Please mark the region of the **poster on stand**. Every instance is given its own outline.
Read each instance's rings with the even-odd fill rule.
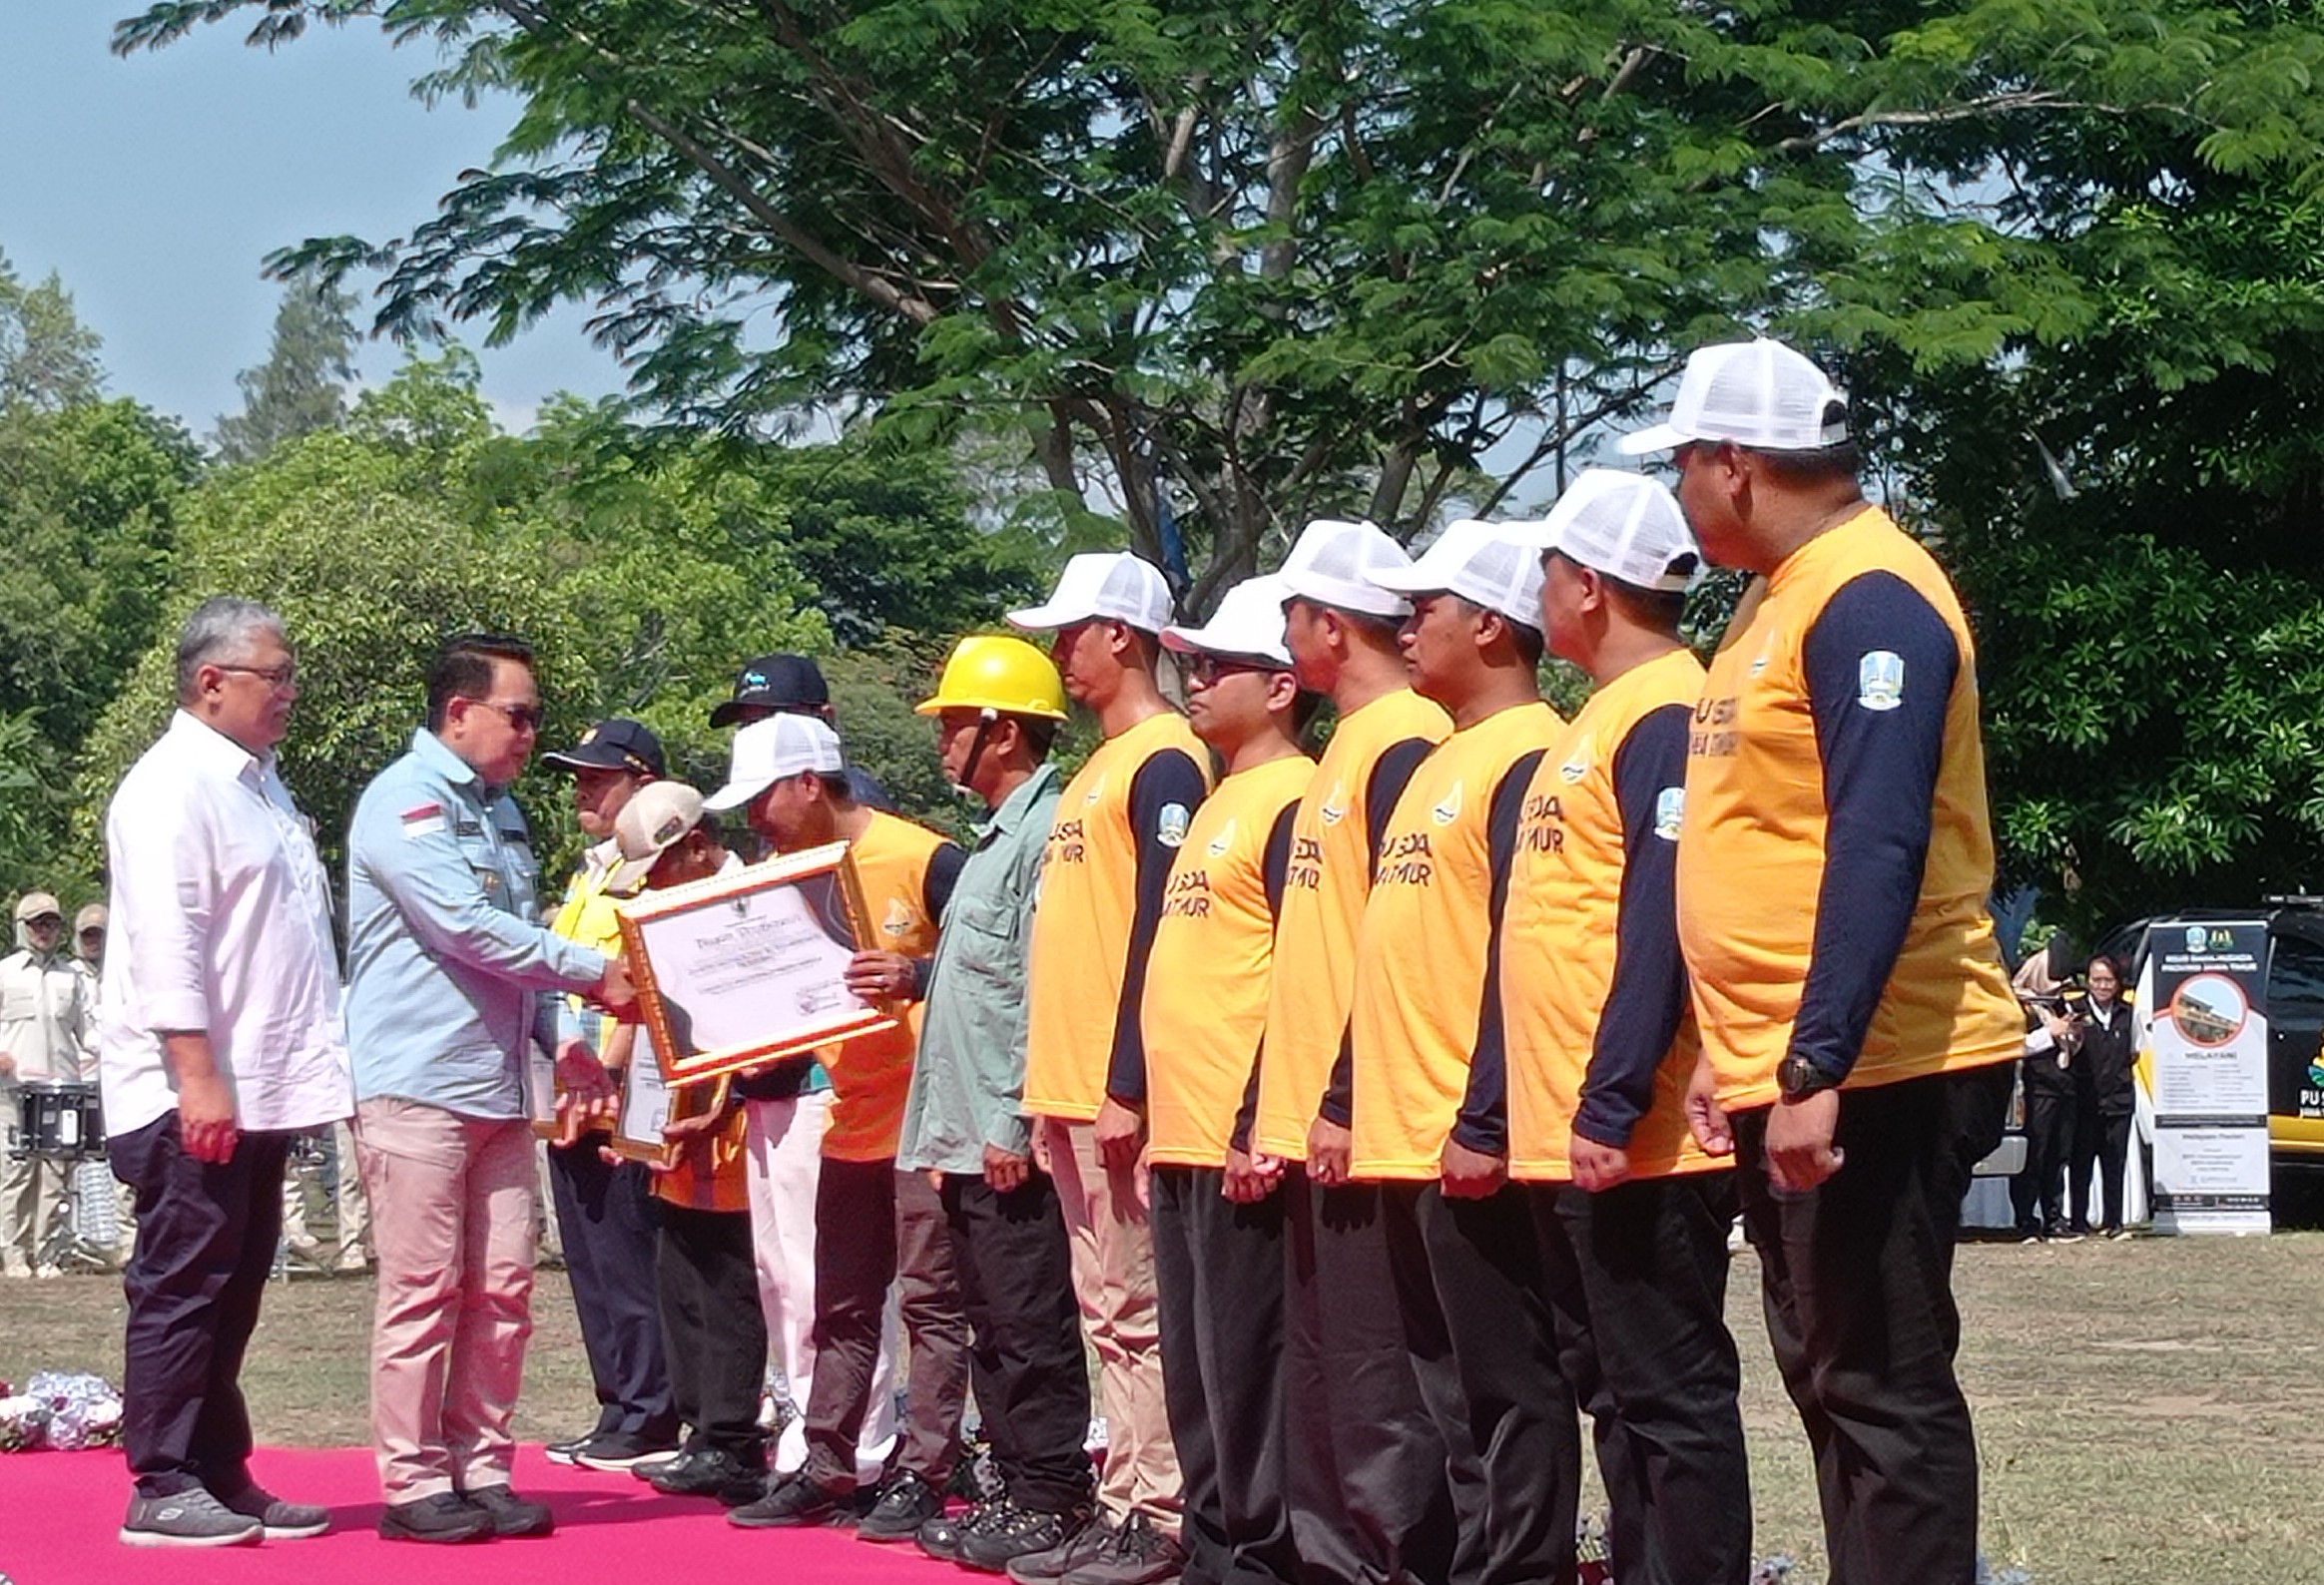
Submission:
[[[2140,1005],[2149,1027],[2153,1116],[2153,1224],[2156,1232],[2170,1234],[2267,1234],[2270,1230],[2265,973],[2269,934],[2264,920],[2158,921],[2150,926],[2148,961]]]

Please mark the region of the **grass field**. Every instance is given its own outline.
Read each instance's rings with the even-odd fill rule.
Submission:
[[[2302,1232],[2261,1240],[2160,1240],[2067,1246],[1965,1245],[1956,1282],[1966,1318],[1962,1367],[1978,1416],[1984,1467],[1984,1546],[1997,1563],[2023,1566],[2038,1585],[2308,1585],[2324,1575],[2308,1481],[2324,1467],[2324,1234]],[[302,1279],[273,1290],[245,1378],[262,1440],[301,1444],[353,1444],[365,1439],[364,1355],[370,1284]],[[1818,1578],[1818,1523],[1803,1439],[1772,1368],[1757,1309],[1757,1268],[1748,1252],[1737,1258],[1729,1308],[1745,1360],[1746,1419],[1752,1439],[1759,1553],[1791,1553],[1805,1578]],[[115,1279],[0,1283],[0,1378],[21,1383],[34,1368],[89,1368],[118,1379],[122,1302]],[[518,1429],[529,1440],[574,1434],[593,1418],[587,1374],[563,1277],[543,1274]]]

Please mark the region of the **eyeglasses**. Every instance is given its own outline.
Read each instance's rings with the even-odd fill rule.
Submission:
[[[273,691],[282,692],[294,685],[297,675],[295,662],[287,662],[274,667],[262,667],[222,664],[216,668],[222,672],[243,674],[262,679]]]
[[[1237,659],[1205,653],[1186,654],[1180,662],[1188,684],[1207,688],[1213,686],[1223,677],[1239,674],[1264,674],[1286,669],[1272,663]]]
[[[470,698],[470,703],[495,711],[506,719],[513,730],[522,733],[538,733],[543,723],[543,709],[538,705],[509,705],[489,700]]]

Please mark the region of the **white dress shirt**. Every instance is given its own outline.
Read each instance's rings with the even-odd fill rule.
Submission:
[[[183,711],[122,782],[107,812],[106,835],[112,890],[100,1023],[100,1083],[108,1133],[133,1133],[176,1107],[177,1087],[164,1055],[162,1032],[204,1031],[235,1097],[238,1126],[247,1131],[305,1130],[349,1117],[352,1092],[333,939],[329,885],[310,832],[270,757],[260,758]]]

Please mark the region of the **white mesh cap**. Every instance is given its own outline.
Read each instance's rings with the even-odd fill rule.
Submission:
[[[1285,640],[1286,621],[1283,606],[1288,594],[1279,577],[1263,576],[1242,581],[1227,591],[1209,622],[1200,626],[1171,626],[1164,629],[1160,639],[1165,649],[1264,660],[1286,669],[1293,664]]]
[[[1276,575],[1284,587],[1284,598],[1303,598],[1325,606],[1382,617],[1401,618],[1409,614],[1410,602],[1372,581],[1373,572],[1411,567],[1412,557],[1393,537],[1372,522],[1316,519],[1306,525]]]
[[[1079,553],[1069,559],[1048,602],[1006,614],[1006,622],[1023,630],[1055,630],[1094,620],[1114,620],[1157,637],[1170,620],[1172,601],[1164,576],[1153,565],[1128,552]]]
[[[733,742],[727,784],[703,801],[710,811],[726,811],[749,801],[777,782],[809,772],[837,775],[845,769],[841,741],[830,725],[817,718],[792,714],[778,714],[740,728]]]
[[[1552,550],[1634,588],[1674,592],[1686,590],[1702,560],[1678,502],[1666,486],[1644,475],[1606,468],[1589,468],[1576,477],[1543,520],[1508,525],[1522,541],[1535,550]]]
[[[1769,451],[1807,451],[1839,444],[1849,438],[1844,409],[1828,426],[1825,415],[1832,403],[1845,408],[1846,397],[1811,360],[1781,342],[1762,338],[1701,347],[1688,357],[1666,421],[1619,438],[1616,449],[1629,456],[1670,449],[1693,441],[1730,441],[1747,448]]]
[[[1537,632],[1542,627],[1539,606],[1542,578],[1538,554],[1515,531],[1524,526],[1461,518],[1449,524],[1431,546],[1408,568],[1379,570],[1370,575],[1381,587],[1405,594],[1450,592]]]

